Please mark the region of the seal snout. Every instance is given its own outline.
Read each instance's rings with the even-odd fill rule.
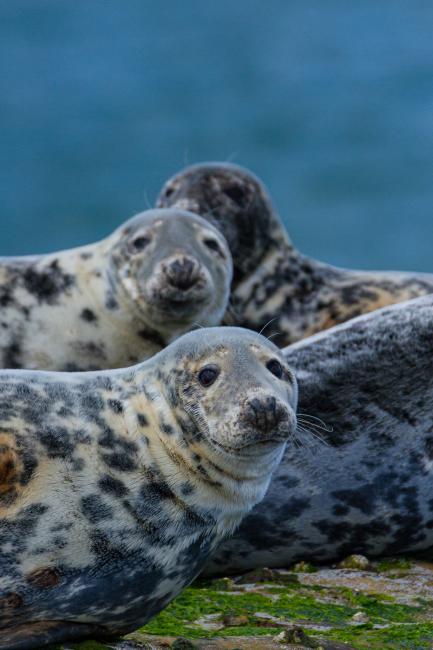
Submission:
[[[190,257],[182,256],[171,261],[165,268],[165,273],[169,284],[175,288],[182,291],[186,291],[197,285],[202,276],[200,266],[196,260]]]
[[[254,397],[246,401],[243,411],[242,418],[245,423],[253,427],[255,431],[265,434],[271,433],[277,429],[287,415],[286,408],[273,396],[263,396],[262,398]]]
[[[160,261],[147,284],[147,291],[150,303],[163,312],[184,315],[186,309],[194,313],[211,299],[213,285],[208,271],[195,256],[184,253],[177,253]]]

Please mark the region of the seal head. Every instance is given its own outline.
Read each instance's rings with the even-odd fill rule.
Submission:
[[[127,222],[113,235],[115,242],[110,252],[112,268],[122,287],[124,296],[133,301],[143,320],[161,333],[167,332],[166,341],[175,338],[176,330],[184,331],[197,319],[202,326],[217,324],[222,318],[228,299],[232,274],[232,259],[224,236],[214,227],[196,215],[178,210],[155,209],[140,214]]]
[[[225,327],[198,331],[185,335],[152,359],[157,363],[169,356],[172,362],[164,361],[169,370],[164,373],[164,384],[168,387],[167,398],[183,438],[176,443],[182,448],[186,445],[199,454],[201,464],[210,462],[207,471],[213,480],[220,481],[223,474],[226,485],[228,476],[242,484],[235,486],[239,496],[248,483],[248,500],[252,499],[252,490],[258,490],[254,500],[261,500],[268,484],[262,477],[269,476],[280,459],[287,441],[297,428],[295,412],[298,396],[296,380],[280,350],[264,337],[240,328]]]
[[[200,215],[215,226],[224,234],[233,256],[234,266],[234,285],[256,269],[265,254],[280,242],[289,240],[272,205],[268,191],[262,182],[250,171],[240,166],[229,163],[204,163],[189,166],[168,180],[162,188],[157,201],[158,207],[173,207],[190,211]]]

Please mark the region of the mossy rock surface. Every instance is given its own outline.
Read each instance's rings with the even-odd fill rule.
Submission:
[[[348,568],[321,568],[312,572],[310,565],[304,573],[296,566],[296,576],[292,571],[264,569],[239,578],[200,580],[186,590],[168,607],[144,627],[119,642],[106,645],[93,643],[69,644],[62,649],[91,650],[104,650],[110,647],[119,650],[178,648],[206,650],[275,650],[311,648],[327,650],[425,650],[433,650],[433,565],[393,559],[370,564],[368,570]]]

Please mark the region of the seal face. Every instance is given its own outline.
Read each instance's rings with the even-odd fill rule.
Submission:
[[[134,630],[167,605],[199,572],[210,553],[264,495],[272,474],[296,428],[297,383],[282,354],[272,343],[254,333],[235,328],[216,328],[187,333],[148,361],[128,369],[70,374],[30,371],[2,371],[0,379],[0,649],[14,650],[89,637],[108,637]]]
[[[234,261],[234,272],[232,290],[232,312],[226,315],[226,321],[260,331],[272,320],[272,327],[269,331],[276,332],[274,341],[280,346],[284,346],[362,314],[388,305],[431,293],[433,289],[433,275],[417,273],[375,272],[363,272],[336,268],[303,255],[294,248],[273,206],[267,190],[261,181],[249,171],[236,165],[224,163],[204,163],[186,168],[168,181],[161,191],[157,204],[161,207],[177,207],[195,212],[220,229],[227,239]]]
[[[237,533],[220,547],[207,568],[208,573],[223,574],[264,566],[283,567],[302,559],[317,562],[330,562],[358,552],[369,557],[402,554],[431,556],[433,545],[433,503],[431,490],[433,466],[433,339],[432,334],[433,296],[428,296],[383,309],[338,326],[286,349],[283,354],[297,375],[300,389],[298,426],[309,429],[314,435],[294,452],[289,446],[273,478],[265,499],[246,517]]]
[[[217,229],[196,215],[177,210],[152,210],[140,214],[128,221],[105,240],[85,247],[32,258],[0,258],[0,301],[1,307],[0,348],[0,362],[3,367],[66,370],[86,370],[126,366],[149,357],[179,335],[198,326],[217,325],[222,318],[227,304],[232,273],[232,259],[225,239]]]

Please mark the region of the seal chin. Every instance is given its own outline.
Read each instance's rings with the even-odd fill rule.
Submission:
[[[194,316],[202,313],[204,308],[212,302],[213,294],[211,285],[204,276],[194,286],[188,289],[177,288],[164,281],[164,277],[153,277],[148,281],[143,289],[143,294],[146,305],[146,310],[152,313],[152,319],[160,322],[169,319],[170,321],[181,322],[190,321]]]
[[[146,301],[147,311],[151,312],[153,320],[163,323],[166,319],[176,322],[181,322],[190,321],[197,314],[202,313],[203,309],[206,305],[210,304],[212,297],[208,292],[197,293],[193,292],[189,294],[171,292],[170,290],[166,291],[163,289],[152,292]]]

